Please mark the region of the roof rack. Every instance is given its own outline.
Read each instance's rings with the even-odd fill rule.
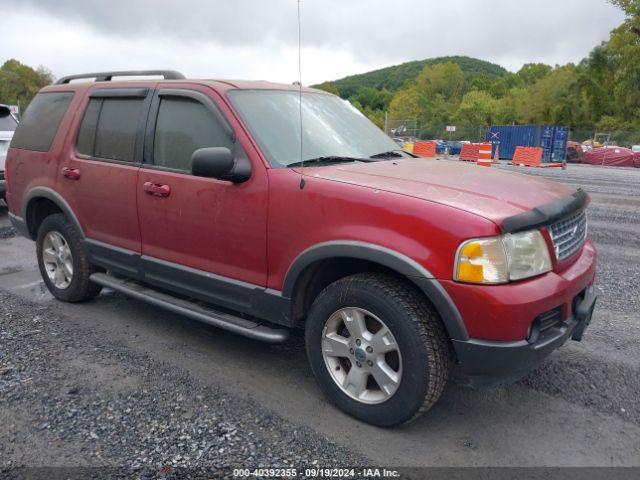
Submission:
[[[112,77],[139,76],[162,76],[166,80],[180,80],[185,79],[184,75],[176,71],[170,70],[141,70],[139,71],[123,71],[103,72],[71,75],[63,77],[55,82],[56,85],[65,84],[69,84],[71,81],[81,79],[89,79],[93,78],[95,82],[104,81],[112,81]]]

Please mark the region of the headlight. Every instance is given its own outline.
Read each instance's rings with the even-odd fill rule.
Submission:
[[[499,284],[531,277],[548,272],[552,268],[550,256],[546,243],[539,229],[515,234],[507,234],[503,236],[469,240],[461,244],[457,252],[454,279],[461,282],[484,284]]]

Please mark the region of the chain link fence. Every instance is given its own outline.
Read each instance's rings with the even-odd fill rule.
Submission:
[[[385,133],[391,137],[412,140],[437,140],[468,141],[474,143],[485,141],[488,126],[456,126],[455,132],[451,132],[447,131],[447,125],[421,125],[417,120],[411,119],[387,119],[385,123]]]

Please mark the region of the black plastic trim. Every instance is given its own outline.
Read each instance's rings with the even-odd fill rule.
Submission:
[[[589,198],[588,194],[582,189],[578,189],[572,196],[563,198],[557,201],[546,204],[536,207],[529,211],[504,219],[501,226],[504,233],[515,233],[532,229],[538,228],[552,224],[564,217],[584,208],[588,204]]]
[[[91,263],[104,268],[109,271],[123,275],[135,279],[142,279],[143,275],[141,270],[140,253],[118,247],[94,240],[86,239],[85,246]]]
[[[495,341],[476,339],[469,339],[465,341],[452,340],[460,370],[469,377],[472,386],[493,386],[506,383],[511,383],[521,378],[537,366],[556,349],[565,344],[570,338],[579,341],[590,322],[596,300],[596,295],[593,287],[589,287],[584,299],[579,303],[574,313],[567,320],[556,326],[547,330],[533,344],[526,340],[514,341]]]
[[[92,90],[89,94],[89,98],[145,98],[148,94],[150,90],[149,88],[104,88],[102,89],[98,89]]]
[[[74,225],[83,239],[84,237],[84,232],[77,218],[69,205],[63,197],[53,190],[47,187],[35,187],[25,196],[21,210],[23,218],[28,228],[28,237],[35,241],[37,232],[31,232],[30,220],[27,215],[29,203],[33,200],[39,198],[44,198],[49,200],[58,206]]]
[[[398,252],[378,245],[354,241],[332,241],[313,246],[301,253],[293,262],[286,275],[282,296],[286,298],[294,298],[298,280],[305,269],[316,261],[340,257],[367,260],[385,266],[406,277],[414,283],[426,296],[433,304],[440,315],[451,339],[465,340],[469,338],[462,318],[457,308],[438,280],[427,270],[414,260]]]
[[[123,293],[137,299],[204,323],[254,339],[271,343],[278,343],[286,341],[290,335],[287,329],[273,328],[227,313],[204,307],[195,303],[153,290],[135,282],[125,280],[109,275],[101,273],[94,273],[90,278],[94,282]]]
[[[281,293],[261,286],[248,283],[151,257],[143,255],[137,252],[117,247],[93,240],[86,239],[85,243],[91,262],[109,271],[153,286],[236,311],[280,325],[291,326],[290,313],[290,299],[282,297]]]

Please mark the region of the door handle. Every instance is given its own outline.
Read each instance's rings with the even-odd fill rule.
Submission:
[[[71,168],[66,166],[62,168],[62,175],[67,178],[74,180],[78,180],[80,177],[80,170],[76,168]]]
[[[171,194],[171,190],[170,185],[158,184],[151,182],[145,182],[143,185],[144,191],[148,194],[161,197],[167,197]]]

